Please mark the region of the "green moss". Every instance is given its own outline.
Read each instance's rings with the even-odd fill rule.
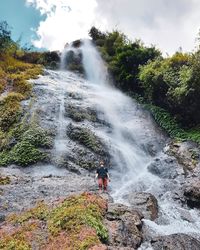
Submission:
[[[26,166],[30,164],[37,163],[35,162],[41,161],[46,159],[47,155],[37,148],[32,144],[29,142],[25,140],[23,140],[15,145],[11,152],[12,161],[17,164],[22,166]]]
[[[49,213],[50,208],[43,202],[39,202],[36,206],[36,207],[30,209],[20,214],[13,214],[8,217],[7,220],[8,221],[13,224],[23,224],[31,219],[45,220],[47,217]]]
[[[40,127],[36,125],[35,126],[31,126],[28,130],[23,133],[23,140],[35,146],[36,147],[51,148],[53,147],[53,143],[52,138],[48,135],[47,131]]]
[[[92,247],[93,246],[98,244],[99,243],[98,238],[99,237],[95,236],[91,235],[93,236],[89,236],[81,242],[79,246],[79,250],[86,250]]]
[[[95,245],[99,245],[100,241],[107,242],[108,238],[108,232],[103,223],[103,216],[105,213],[107,205],[105,201],[101,197],[88,193],[83,193],[83,194],[70,197],[63,201],[47,206],[45,203],[41,202],[34,208],[28,210],[20,214],[14,214],[6,218],[6,227],[15,227],[14,233],[6,231],[2,236],[0,242],[1,249],[6,249],[5,246],[13,246],[9,249],[18,249],[16,245],[17,243],[23,249],[29,249],[32,243],[37,243],[38,249],[41,247],[45,249],[55,249],[58,243],[64,248],[61,249],[85,250]],[[45,234],[45,242],[35,242],[39,240],[35,236],[36,229],[41,234]],[[47,231],[42,231],[45,227]]]
[[[0,176],[0,185],[5,185],[10,184],[10,178],[8,176],[4,177]]]
[[[47,131],[38,126],[39,125],[32,124],[28,127],[21,124],[22,125],[17,128],[15,128],[12,132],[12,137],[13,135],[15,139],[16,137],[17,143],[9,150],[10,149],[5,150],[2,152],[0,152],[0,166],[5,166],[14,163],[22,166],[26,166],[37,162],[46,160],[48,157],[47,153],[43,152],[43,148],[46,149],[52,148],[53,144],[52,138],[48,135]]]
[[[27,242],[22,239],[14,239],[11,237],[6,238],[8,239],[0,240],[0,249],[3,250],[30,250],[32,249],[31,245],[27,243]]]
[[[22,114],[22,109],[20,105],[20,101],[24,98],[23,97],[21,94],[15,93],[9,93],[7,96],[0,101],[0,129],[3,131],[8,131],[9,128],[15,123],[19,121],[20,117]]]
[[[86,120],[94,122],[98,121],[97,120],[97,116],[95,112],[96,111],[93,111],[89,109],[84,109],[80,107],[72,105],[73,104],[70,104],[66,107],[65,111],[66,109],[66,115],[72,119],[77,122],[80,122]]]
[[[108,233],[107,230],[103,224],[102,219],[102,215],[103,213],[98,203],[103,201],[96,199],[96,203],[91,203],[89,199],[87,199],[87,194],[77,196],[67,200],[59,207],[52,211],[49,217],[48,224],[49,229],[52,234],[58,234],[62,230],[67,230],[67,232],[72,232],[76,231],[78,233],[83,225],[87,225],[95,229],[97,234],[101,241],[107,241],[108,237]]]
[[[101,143],[99,139],[93,132],[86,128],[78,127],[73,127],[71,124],[68,128],[68,132],[67,132],[70,139],[74,140],[78,142],[94,152],[98,154],[103,155],[105,154],[102,143]]]

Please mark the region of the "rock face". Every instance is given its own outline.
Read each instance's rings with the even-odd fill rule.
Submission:
[[[200,241],[199,241],[192,237],[184,234],[172,234],[174,235],[165,236],[161,236],[156,238],[151,241],[151,244],[154,250],[176,250],[199,250],[200,248]]]
[[[196,207],[200,208],[200,183],[199,179],[194,179],[192,180],[185,185],[184,190],[184,194],[186,198],[188,205],[192,207]]]
[[[109,245],[108,249],[137,249],[140,245],[142,241],[142,231],[141,233],[142,225],[142,221],[141,223],[142,216],[139,212],[135,211],[124,205],[120,204],[109,203],[108,206],[108,210],[106,216],[106,223],[109,233]]]
[[[200,151],[198,147],[193,143],[187,141],[185,142],[174,142],[170,143],[166,149],[166,151],[167,153],[176,157],[179,163],[183,165],[184,167],[185,172],[193,170],[200,164]]]
[[[143,215],[145,219],[155,220],[158,216],[158,204],[156,199],[152,194],[143,192],[135,192],[137,193],[132,193],[127,196],[129,202],[132,208],[138,211],[142,212]]]
[[[165,158],[156,158],[148,167],[149,172],[150,172],[153,174],[165,179],[173,179],[177,177],[178,175],[183,174],[183,172],[182,168],[177,168],[177,163],[175,158],[171,156],[166,157],[166,155],[165,154]]]

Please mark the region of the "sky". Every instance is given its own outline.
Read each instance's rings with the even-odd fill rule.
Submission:
[[[70,42],[76,39],[88,37],[88,31],[93,25],[103,31],[110,31],[117,29],[125,33],[130,40],[140,39],[147,45],[156,45],[165,54],[171,54],[178,50],[181,46],[184,51],[190,51],[194,50],[200,26],[200,0],[106,0],[0,0],[0,20],[6,20],[12,28],[13,37],[16,41],[21,35],[23,43],[27,42],[39,48],[45,48],[51,50],[62,50],[65,44]]]

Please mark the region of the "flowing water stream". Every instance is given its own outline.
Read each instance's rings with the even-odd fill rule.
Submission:
[[[86,74],[88,80],[81,83],[75,83],[66,88],[73,88],[73,92],[78,92],[83,96],[82,105],[93,106],[110,126],[99,129],[95,127],[95,133],[108,145],[110,153],[112,157],[111,166],[111,174],[112,178],[111,187],[111,193],[115,201],[127,204],[126,195],[132,192],[148,192],[154,195],[158,200],[160,215],[157,221],[144,220],[146,228],[154,235],[167,235],[175,233],[185,233],[194,235],[199,238],[200,234],[200,223],[199,212],[194,209],[190,209],[186,207],[182,207],[181,203],[175,199],[176,194],[180,191],[184,178],[183,172],[181,168],[175,160],[170,158],[163,151],[167,138],[159,129],[146,111],[141,108],[136,102],[111,86],[108,81],[108,76],[106,68],[98,52],[89,41],[85,41],[81,48],[83,56],[83,63]],[[156,161],[159,162],[160,166],[165,168],[166,175],[162,178],[149,172],[148,167]],[[153,147],[155,155],[153,157],[149,152],[150,147]],[[61,74],[68,74],[66,71]]]

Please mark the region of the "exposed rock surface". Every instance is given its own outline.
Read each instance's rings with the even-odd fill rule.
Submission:
[[[142,234],[141,230],[142,228],[142,224],[141,220],[142,218],[142,214],[124,205],[120,204],[109,203],[108,206],[108,210],[106,216],[106,224],[108,228],[109,232],[109,246],[111,246],[107,249],[137,249],[140,245],[142,241]]]
[[[183,165],[186,173],[193,170],[199,165],[200,165],[200,150],[198,146],[194,143],[187,141],[185,142],[172,142],[166,147],[166,151],[167,153],[176,157],[179,163]]]
[[[158,207],[157,200],[152,194],[143,192],[136,192],[128,195],[127,198],[132,208],[137,210],[138,211],[142,212],[142,215],[143,213],[145,219],[155,220],[158,216]]]
[[[197,240],[191,236],[184,234],[172,234],[174,235],[165,236],[161,236],[156,238],[151,241],[152,246],[154,250],[176,250],[199,250],[200,248],[200,241]]]
[[[173,179],[177,177],[178,175],[183,174],[183,170],[177,166],[177,162],[175,158],[171,156],[167,157],[166,158],[166,154],[165,157],[155,158],[155,160],[148,166],[148,170],[153,174],[158,176],[162,178],[169,179]]]
[[[199,178],[196,178],[191,180],[185,185],[184,190],[184,194],[186,198],[188,205],[192,207],[196,207],[200,208],[200,182]]]

